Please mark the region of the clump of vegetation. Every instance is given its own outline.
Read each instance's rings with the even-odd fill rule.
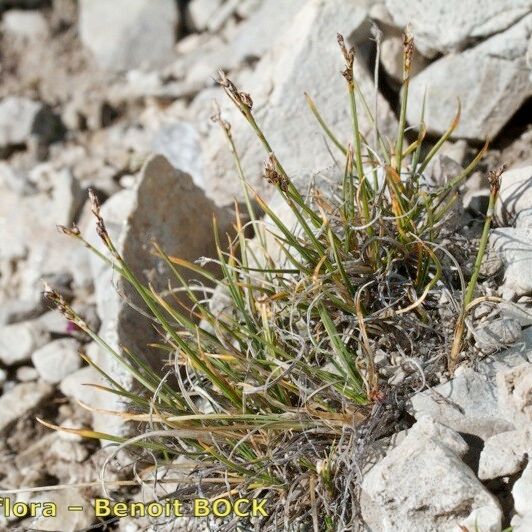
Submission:
[[[47,295],[74,322],[127,368],[139,384],[139,391],[126,390],[87,358],[109,381],[109,390],[123,398],[130,409],[117,415],[142,423],[140,435],[130,439],[87,431],[76,431],[85,436],[103,438],[139,449],[146,460],[156,459],[158,466],[169,466],[176,457],[186,456],[196,465],[171,496],[186,499],[199,494],[191,488],[191,480],[205,497],[267,497],[269,516],[261,521],[261,530],[305,528],[336,530],[351,526],[357,515],[357,484],[368,442],[393,431],[404,397],[428,384],[435,372],[453,368],[467,343],[465,322],[471,305],[487,236],[486,228],[471,282],[467,288],[458,263],[441,244],[450,234],[447,223],[458,197],[458,189],[485,153],[486,145],[461,173],[442,186],[430,186],[424,173],[458,124],[459,112],[441,139],[427,143],[422,115],[417,138],[408,144],[406,117],[409,79],[414,47],[412,36],[404,34],[403,81],[397,138],[384,139],[356,81],[355,52],[338,35],[352,119],[352,141],[344,145],[328,127],[308,95],[309,106],[328,137],[344,158],[343,177],[327,189],[298,190],[268,142],[254,116],[252,99],[221,72],[219,83],[257,135],[267,154],[263,177],[274,186],[290,210],[296,229],[283,219],[247,184],[228,123],[217,113],[215,118],[226,134],[243,187],[249,222],[237,212],[234,238],[216,234],[219,255],[212,259],[220,272],[167,255],[157,246],[155,251],[174,273],[174,293],[184,294],[185,299],[169,298],[134,276],[109,237],[95,195],[90,196],[99,234],[110,254],[99,254],[137,291],[162,333],[161,356],[169,358],[176,384],[156,373],[138,354],[114,351],[51,289]],[[394,355],[411,368],[395,385],[381,371],[382,362]],[[229,299],[230,312],[217,313],[209,303],[204,285],[214,286]],[[456,329],[443,327],[439,309],[444,298],[457,315]],[[359,113],[366,113],[375,126],[373,144],[367,140],[359,128]],[[182,271],[191,270],[201,282],[185,282]],[[492,174],[492,200],[497,196],[499,173]],[[91,248],[75,227],[65,231]],[[254,240],[245,236],[252,228]]]

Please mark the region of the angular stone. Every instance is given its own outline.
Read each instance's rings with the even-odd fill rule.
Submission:
[[[81,365],[81,359],[79,355],[79,345],[76,340],[69,338],[64,338],[51,342],[34,352],[32,356],[32,361],[39,374],[44,381],[55,384],[59,382],[68,375],[79,369]]]
[[[7,392],[0,396],[0,433],[10,426],[14,422],[28,413],[35,408],[50,395],[54,392],[52,386],[42,381],[36,382],[22,383],[17,385]]]
[[[528,427],[518,430],[500,433],[491,437],[486,440],[480,456],[478,476],[482,481],[515,474],[521,471],[526,463],[528,457],[532,452],[532,423]]]
[[[348,2],[334,3],[321,0],[310,0],[295,16],[290,26],[258,63],[256,67],[257,74],[243,83],[241,89],[253,95],[256,119],[289,175],[299,176],[325,168],[333,163],[327,146],[329,142],[307,106],[304,96],[306,90],[312,96],[326,121],[342,142],[349,142],[352,126],[344,79],[339,73],[342,67],[342,59],[335,36],[337,32],[343,33],[348,40],[355,43],[365,42],[369,34],[366,3]],[[241,187],[231,154],[220,128],[215,126],[203,145],[206,164],[206,191],[219,204],[231,204],[234,196],[241,197]],[[227,99],[222,99],[223,115],[229,120],[247,179],[255,190],[267,197],[272,195],[273,187],[262,178],[262,169],[266,155],[263,147],[250,127]],[[358,86],[371,106],[376,96],[371,76],[360,61],[355,66]],[[378,95],[380,113],[378,120],[382,135],[395,134],[396,121],[386,101]],[[362,109],[360,115],[360,128],[365,135],[370,135],[373,127]],[[337,155],[336,148],[331,146],[331,151]]]
[[[102,207],[102,213],[110,234],[125,261],[137,277],[144,282],[148,279],[156,290],[167,290],[169,281],[175,279],[163,260],[150,253],[154,241],[168,254],[192,261],[205,256],[215,256],[212,216],[216,216],[221,235],[230,230],[232,216],[215,206],[193,182],[190,176],[174,168],[163,156],[157,155],[148,159],[143,167],[139,181],[134,190],[126,190],[110,198]],[[102,321],[100,333],[109,345],[121,353],[125,347],[140,356],[144,356],[158,370],[164,363],[160,350],[147,347],[160,339],[151,321],[144,317],[127,302],[144,309],[143,304],[133,288],[122,280],[100,258],[94,257],[92,262],[98,311]],[[132,376],[107,352],[101,350],[93,356],[99,365],[122,385],[129,389],[133,384]],[[95,430],[110,432],[123,430],[124,426],[119,417],[99,416],[95,417]],[[109,409],[123,409],[122,400],[106,396],[101,407]],[[92,227],[89,237],[90,241],[105,254],[103,246]],[[185,279],[195,278],[190,272],[181,271]],[[117,284],[119,293],[114,289]]]
[[[529,532],[532,526],[532,511],[530,503],[532,499],[532,463],[530,460],[527,466],[520,478],[516,481],[512,490],[512,494],[514,502],[514,508],[516,513],[512,519],[511,524],[512,528],[512,532]]]
[[[417,420],[420,416],[428,415],[437,421],[459,432],[470,434],[486,439],[495,434],[514,429],[513,424],[498,411],[495,386],[492,379],[469,368],[457,368],[455,376],[452,380],[426,391],[414,395],[411,400],[413,412]]]
[[[505,371],[501,371],[497,374],[498,400],[499,410],[505,414],[514,424],[517,427],[532,423],[532,363],[526,363]]]
[[[514,224],[519,214],[524,211],[528,211],[532,209],[532,165],[508,170],[501,175],[501,185],[497,201],[495,214],[499,225],[510,226]]]
[[[522,335],[522,329],[518,320],[511,318],[501,318],[492,321],[478,328],[474,332],[476,346],[485,353],[495,352],[503,347],[508,346],[518,341]]]
[[[456,112],[458,98],[461,102],[461,121],[452,136],[480,141],[487,137],[494,138],[532,92],[532,87],[525,61],[526,50],[532,30],[532,15],[529,15],[504,32],[496,35],[480,44],[461,53],[447,55],[437,60],[412,79],[409,94],[408,121],[412,126],[418,127],[425,92],[428,91],[425,119],[429,132],[440,135],[448,128]]]
[[[43,103],[20,97],[10,96],[0,101],[0,149],[9,147],[26,144],[34,137],[43,143],[47,143],[57,139],[61,136],[62,130],[60,121],[48,106]]]
[[[504,299],[509,299],[532,294],[532,277],[530,273],[532,270],[532,228],[522,228],[518,229],[509,227],[504,227],[491,230],[490,234],[489,245],[492,250],[497,253],[503,263],[505,271],[504,276],[503,293]]]
[[[464,3],[459,0],[411,0],[407,2],[400,0],[385,0],[385,4],[394,23],[401,29],[410,23],[416,40],[416,45],[425,56],[430,58],[440,53],[456,52],[477,41],[505,30],[524,16],[532,11],[532,2],[528,0],[482,0],[467,4],[467,16],[463,16]]]
[[[179,15],[176,3],[172,0],[114,0],[110,3],[106,0],[81,0],[79,4],[79,30],[82,43],[95,57],[98,63],[104,68],[115,71],[159,66],[172,58]]]
[[[474,518],[481,530],[500,531],[502,514],[498,502],[483,486],[468,467],[458,458],[467,446],[458,434],[445,427],[427,432],[422,426],[426,424],[438,425],[425,418],[414,425],[405,438],[365,475],[362,485],[363,492],[370,498],[372,515],[367,516],[366,505],[362,506],[362,517],[372,519],[371,528],[385,532],[413,530],[434,531],[457,529]],[[441,434],[447,435],[442,440]]]
[[[35,350],[49,341],[49,335],[34,321],[28,321],[0,327],[0,361],[7,366],[18,364],[28,361]]]

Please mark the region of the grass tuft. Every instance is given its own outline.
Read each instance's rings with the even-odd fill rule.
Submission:
[[[130,411],[115,414],[139,423],[141,436],[131,439],[80,430],[79,434],[137,447],[146,460],[156,455],[158,466],[168,466],[178,457],[186,457],[198,465],[179,481],[175,497],[191,497],[190,483],[192,478],[206,497],[267,497],[270,515],[261,523],[262,530],[292,529],[335,530],[351,526],[357,518],[357,486],[368,443],[392,431],[405,397],[429,383],[437,371],[453,368],[465,346],[465,319],[476,284],[480,261],[485,250],[486,228],[469,288],[455,284],[459,267],[442,245],[452,232],[447,226],[458,191],[486,151],[485,146],[464,170],[441,187],[430,186],[426,176],[429,165],[458,124],[460,111],[440,139],[429,143],[422,115],[418,136],[409,146],[406,119],[409,80],[414,50],[413,36],[404,33],[403,81],[397,138],[392,141],[381,136],[376,119],[357,84],[355,50],[338,34],[352,124],[347,143],[330,130],[309,94],[306,101],[324,133],[345,160],[341,177],[335,169],[327,173],[333,184],[300,191],[282,165],[253,114],[253,100],[221,72],[219,82],[258,138],[265,151],[264,177],[287,205],[292,221],[282,217],[247,184],[229,123],[216,110],[213,118],[225,133],[243,189],[249,222],[244,223],[237,207],[234,239],[219,234],[215,227],[218,256],[199,264],[172,257],[156,246],[154,251],[175,275],[169,293],[184,292],[186,302],[173,300],[136,277],[111,241],[94,194],[90,197],[99,235],[110,252],[109,259],[100,254],[137,292],[162,333],[161,357],[169,359],[175,383],[157,374],[138,354],[112,351],[52,289],[46,295],[75,323],[122,363],[137,381],[139,391],[124,390],[92,360],[86,360],[109,380],[109,389],[129,403]],[[453,327],[443,326],[439,309],[444,298],[459,311],[453,339]],[[202,283],[215,284],[214,297],[225,296],[230,311],[216,312]],[[359,127],[361,112],[366,113],[373,128],[371,145]],[[387,372],[395,362],[406,374],[396,383]],[[97,253],[75,228],[62,230]],[[495,201],[500,173],[493,173],[491,204]],[[202,282],[185,282],[183,272],[189,270]],[[221,274],[213,275],[204,262],[216,263]],[[246,238],[251,228],[256,238]]]

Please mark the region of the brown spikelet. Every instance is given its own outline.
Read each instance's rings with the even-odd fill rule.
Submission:
[[[220,107],[216,101],[214,101],[213,104],[213,113],[211,116],[211,120],[213,123],[217,123],[223,129],[228,133],[230,133],[231,129],[231,127],[230,123],[223,119],[221,115]]]
[[[488,180],[490,187],[490,191],[494,194],[498,194],[500,189],[501,181],[501,176],[506,169],[506,165],[504,164],[497,169],[491,170],[488,174]]]
[[[277,162],[274,154],[270,153],[264,165],[264,171],[263,176],[269,183],[277,185],[285,193],[288,189],[288,184],[286,179],[278,172],[277,167]]]
[[[231,99],[239,108],[242,112],[246,111],[251,111],[253,105],[253,101],[250,95],[247,93],[239,90],[236,86],[225,74],[222,70],[218,71],[219,76],[218,83],[223,87],[225,91]]]
[[[408,79],[411,71],[414,54],[415,50],[414,39],[409,26],[407,26],[403,34],[403,52],[404,56],[403,75],[404,80]]]
[[[345,69],[341,72],[343,76],[349,84],[353,83],[353,67],[355,55],[355,51],[354,47],[347,48],[343,35],[339,33],[337,35],[337,40],[341,51],[345,61]]]
[[[57,226],[56,226],[59,231],[68,236],[75,237],[79,237],[81,233],[80,229],[79,228],[76,224],[73,224],[71,228],[58,224]]]

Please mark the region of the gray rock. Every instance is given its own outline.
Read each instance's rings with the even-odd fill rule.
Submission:
[[[522,336],[521,325],[518,320],[511,318],[500,318],[489,322],[481,327],[477,328],[473,333],[477,347],[485,353],[495,352],[503,347],[508,346],[518,341]]]
[[[223,4],[223,0],[192,0],[188,5],[188,13],[191,25],[198,31],[203,31],[207,28],[210,21]]]
[[[198,133],[194,126],[188,123],[182,122],[180,123],[165,123],[156,131],[152,140],[152,151],[156,154],[161,154],[176,168],[190,175],[197,186],[204,187],[204,172],[201,154],[200,138]]]
[[[380,59],[385,71],[393,80],[399,84],[403,82],[403,39],[400,31],[385,30],[381,45]],[[415,54],[413,62],[411,75],[415,75],[423,70],[428,65],[428,60],[420,54]]]
[[[79,355],[79,345],[76,340],[69,338],[64,338],[52,342],[42,347],[33,353],[32,357],[32,361],[40,376],[44,381],[55,384],[58,383],[68,375],[79,369],[81,365],[81,359]]]
[[[162,260],[150,253],[152,241],[156,241],[167,254],[193,261],[204,256],[215,256],[211,216],[215,214],[222,234],[230,229],[231,217],[226,212],[216,208],[212,202],[206,198],[204,192],[194,185],[190,176],[173,168],[162,155],[150,157],[144,166],[136,189],[123,191],[110,199],[102,206],[102,214],[107,223],[109,232],[124,259],[138,278],[144,281],[150,280],[156,290],[166,290],[173,276]],[[120,352],[125,347],[138,355],[144,355],[158,370],[163,362],[159,350],[147,347],[159,339],[150,322],[129,305],[127,301],[144,308],[132,287],[123,282],[103,261],[94,256],[93,267],[98,312],[102,320],[100,333],[109,345]],[[115,359],[105,351],[95,355],[96,362],[126,388],[132,387],[132,378]],[[108,421],[115,422],[114,430],[124,426],[119,418],[95,419],[95,430],[112,431]],[[98,248],[103,250],[101,242],[92,231],[90,239]],[[195,277],[188,272],[182,272],[186,280]],[[112,405],[122,409],[120,400],[116,399]],[[107,401],[105,408],[112,408]]]
[[[46,398],[52,394],[53,390],[52,386],[42,381],[23,383],[17,385],[7,392],[0,396],[0,433],[7,428],[14,422],[27,414],[43,402]]]
[[[23,145],[29,143],[34,138],[43,143],[48,143],[58,139],[62,133],[62,127],[59,119],[48,106],[40,102],[21,97],[9,96],[0,101],[0,149],[4,149],[12,146]]]
[[[532,523],[532,513],[530,505],[530,501],[532,498],[532,464],[530,461],[521,477],[514,485],[512,492],[516,513],[511,522],[513,532],[524,532],[530,530],[530,526]]]
[[[94,517],[94,513],[91,503],[78,488],[70,488],[69,489],[52,492],[46,492],[36,497],[32,497],[31,502],[45,502],[49,501],[55,503],[57,508],[57,515],[54,517],[46,517],[41,515],[30,520],[30,528],[52,532],[60,530],[63,532],[73,532],[87,528],[93,523]],[[81,512],[77,511],[69,511],[68,506],[81,506],[85,509]]]
[[[532,423],[532,363],[525,363],[513,368],[498,372],[497,376],[498,400],[499,410],[505,414],[507,418],[511,420],[517,428],[524,425]]]
[[[98,399],[100,394],[106,394],[102,391],[97,391],[89,385],[93,384],[102,385],[109,385],[93,366],[86,366],[64,377],[59,386],[60,391],[67,397],[80,401],[89,406],[97,406],[99,403]]]
[[[509,226],[514,224],[519,214],[524,211],[532,210],[532,166],[527,166],[520,168],[516,168],[508,170],[501,175],[501,185],[495,211],[496,220],[501,225]]]
[[[460,123],[454,133],[454,138],[465,138],[475,140],[483,140],[487,137],[493,138],[501,129],[532,92],[532,84],[529,79],[529,73],[525,63],[526,50],[532,30],[532,15],[529,15],[504,32],[496,35],[482,43],[461,53],[447,55],[436,61],[411,80],[409,106],[407,116],[409,123],[414,126],[418,125],[425,92],[428,88],[427,109],[425,121],[431,133],[442,134],[449,126],[456,112],[457,98],[461,100],[462,108]],[[463,19],[461,11],[455,11]]]
[[[430,531],[451,530],[476,522],[480,530],[500,531],[502,513],[497,501],[484,487],[459,457],[467,451],[467,445],[457,433],[427,418],[422,418],[408,432],[407,436],[365,475],[362,485],[363,491],[371,501],[369,515],[365,504],[361,507],[363,518],[372,521],[369,528],[385,532],[398,532],[416,530]]]
[[[490,248],[500,256],[504,266],[504,283],[502,287],[504,299],[510,299],[532,294],[532,277],[530,273],[532,270],[532,229],[520,229],[504,227],[492,230],[490,234],[489,243]]]
[[[477,41],[504,30],[508,28],[528,13],[532,12],[532,2],[528,0],[481,0],[467,5],[467,16],[463,16],[463,3],[458,0],[414,0],[406,3],[399,0],[385,0],[385,4],[394,23],[401,28],[411,23],[418,49],[427,57],[432,58],[438,53],[457,52]]]
[[[47,22],[44,16],[40,11],[10,10],[3,14],[2,22],[2,26],[5,33],[21,38],[33,41],[46,38],[49,34],[49,30]]]
[[[495,434],[514,429],[513,424],[508,420],[497,410],[497,399],[495,385],[492,378],[483,375],[469,368],[462,367],[457,369],[455,376],[452,380],[426,391],[414,395],[411,400],[414,415],[418,420],[420,416],[428,415],[437,421],[459,432],[476,435],[484,440]]]
[[[22,363],[28,361],[35,350],[49,341],[49,335],[34,321],[27,321],[0,327],[0,359],[2,363],[8,366]]]
[[[0,368],[0,387],[2,387],[6,381],[7,379],[7,372],[4,370]]]
[[[532,526],[532,512],[530,502],[532,499],[532,461],[529,462],[522,475],[515,483],[512,490],[512,494],[514,502],[514,507],[516,514],[512,519],[511,524],[512,528],[512,532],[528,532]]]
[[[528,426],[518,430],[500,433],[491,437],[486,440],[480,456],[478,475],[479,479],[483,480],[487,480],[505,476],[513,475],[521,471],[526,464],[527,458],[532,452],[532,423]]]
[[[95,57],[99,65],[109,70],[120,71],[136,68],[147,68],[159,66],[172,59],[179,15],[176,3],[172,0],[115,0],[111,2],[104,0],[80,0],[79,29],[82,43]]]
[[[42,300],[35,301],[13,300],[8,300],[10,301],[3,302],[0,308],[0,326],[6,325],[36,318],[44,311],[44,306]]]
[[[339,136],[342,143],[350,139],[351,121],[346,95],[345,81],[339,73],[342,66],[342,59],[335,37],[336,32],[341,32],[353,42],[365,42],[369,34],[366,4],[345,2],[339,4],[318,0],[310,0],[295,16],[290,26],[256,65],[257,75],[243,83],[241,88],[252,95],[255,105],[255,115],[284,167],[290,175],[303,175],[331,165],[332,161],[323,132],[308,109],[304,96],[305,90],[311,94],[329,125]],[[216,125],[204,143],[207,176],[206,191],[220,204],[231,204],[233,196],[241,196],[240,183],[234,168],[234,162],[220,128]],[[238,111],[224,97],[222,101],[224,117],[232,123],[232,131],[241,156],[244,172],[252,186],[267,198],[274,190],[261,176],[265,155],[262,145]],[[375,96],[372,78],[361,63],[356,64],[357,84],[369,102],[373,102]],[[395,132],[396,121],[386,101],[379,96],[379,123],[382,134]],[[361,130],[367,135],[371,134],[372,127],[363,110],[360,114]]]
[[[18,368],[17,367],[16,376],[17,381],[22,382],[29,382],[37,380],[39,377],[39,373],[33,367],[29,366],[22,366]]]

